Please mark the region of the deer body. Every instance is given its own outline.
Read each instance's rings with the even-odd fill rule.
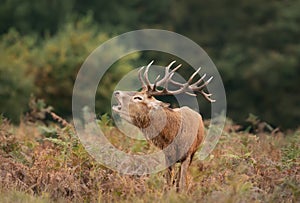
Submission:
[[[167,176],[168,185],[173,183],[173,172],[175,163],[180,162],[181,164],[179,172],[177,176],[177,187],[179,191],[186,187],[187,179],[187,174],[188,168],[196,151],[203,140],[204,136],[204,127],[201,115],[188,107],[183,107],[174,109],[170,108],[168,104],[155,99],[154,95],[158,95],[175,94],[171,91],[167,90],[165,83],[171,81],[171,78],[176,68],[170,72],[167,66],[165,76],[161,81],[156,81],[154,85],[150,83],[147,75],[149,64],[144,74],[145,81],[142,79],[140,71],[140,79],[143,84],[143,88],[141,92],[129,91],[115,91],[114,94],[119,104],[112,109],[119,114],[123,119],[136,126],[142,131],[146,139],[164,152],[165,155],[166,165],[169,166]],[[174,93],[187,92],[190,88],[199,88],[197,85],[193,86],[189,84],[194,76],[195,74],[190,79],[188,85],[184,84],[180,84],[174,81],[172,83],[182,87]],[[164,89],[160,91],[156,90],[156,86],[165,85]],[[209,99],[210,94],[200,92],[208,99]],[[201,89],[195,89],[203,92],[203,84]]]

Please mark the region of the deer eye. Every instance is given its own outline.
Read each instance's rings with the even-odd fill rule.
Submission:
[[[139,96],[135,96],[134,95],[133,100],[138,101],[142,101],[143,99],[143,97]]]

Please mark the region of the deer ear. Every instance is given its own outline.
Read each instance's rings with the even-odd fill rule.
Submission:
[[[168,103],[161,102],[161,105],[166,108],[170,106],[170,104]]]

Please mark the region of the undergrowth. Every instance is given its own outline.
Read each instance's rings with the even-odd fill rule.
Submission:
[[[1,117],[0,122],[0,202],[50,202],[54,201],[63,202],[137,202],[295,202],[300,201],[300,142],[300,130],[284,134],[279,131],[273,132],[258,130],[252,133],[248,130],[242,131],[230,121],[227,122],[225,128],[215,149],[209,157],[202,161],[195,156],[189,171],[188,191],[184,193],[176,193],[174,188],[167,188],[164,177],[164,172],[142,176],[121,175],[96,162],[87,152],[78,139],[72,125],[52,112],[48,112],[52,118],[52,122],[44,123],[39,121],[29,122],[25,120],[18,126],[13,126],[5,118]],[[102,116],[99,124],[110,142],[120,149],[127,151],[150,153],[156,150],[144,141],[133,141],[129,139],[125,139],[123,134],[113,126],[106,116]]]

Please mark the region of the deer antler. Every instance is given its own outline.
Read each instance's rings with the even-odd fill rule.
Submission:
[[[159,81],[160,75],[157,76],[153,84],[152,85],[148,77],[148,72],[150,67],[154,61],[152,61],[147,65],[142,78],[142,72],[145,67],[142,67],[139,71],[139,79],[141,82],[143,86],[143,90],[149,95],[153,96],[164,95],[174,95],[178,94],[185,93],[192,96],[196,96],[196,94],[190,92],[198,92],[202,94],[207,100],[211,102],[215,102],[215,100],[211,98],[212,94],[207,93],[203,90],[209,83],[213,78],[212,75],[207,81],[203,81],[207,74],[205,74],[197,81],[193,83],[192,82],[194,78],[199,72],[201,70],[201,66],[197,71],[195,71],[185,84],[184,82],[184,84],[172,80],[172,78],[174,74],[181,66],[181,64],[176,67],[172,70],[170,71],[171,66],[177,61],[173,61],[166,67],[165,68],[165,73],[164,77],[160,80]],[[176,86],[180,88],[172,91],[168,89],[168,84],[171,83]],[[159,86],[163,87],[163,89],[158,91],[157,87]],[[202,85],[199,84],[202,83]]]

